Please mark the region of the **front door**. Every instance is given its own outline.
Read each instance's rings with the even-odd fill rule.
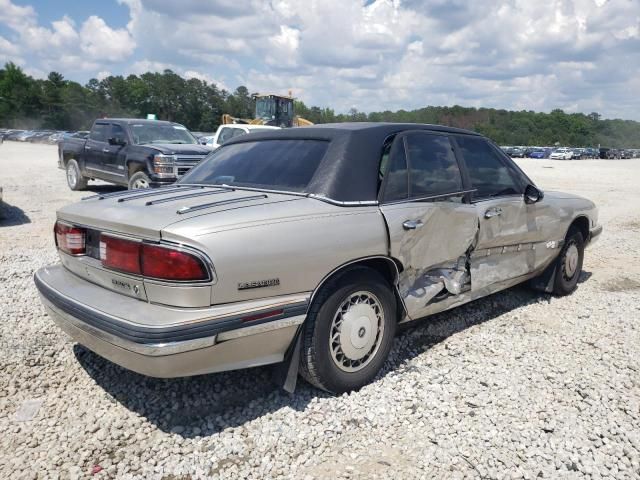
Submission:
[[[118,180],[122,181],[125,176],[125,161],[124,156],[125,146],[121,144],[112,144],[108,141],[103,149],[104,159],[104,169],[114,176]],[[126,141],[127,139],[124,129],[119,124],[111,124],[110,132],[108,139],[122,140]]]
[[[107,139],[110,132],[110,124],[107,122],[96,122],[92,128],[89,137],[85,143],[85,168],[97,178],[104,178],[104,174],[109,172],[105,168],[105,155],[104,151],[108,146]]]
[[[471,282],[467,260],[478,233],[478,221],[475,206],[464,202],[465,195],[460,170],[449,137],[436,132],[410,131],[398,135],[384,153],[381,165],[381,210],[387,223],[390,239],[390,254],[401,262],[404,268],[400,275],[398,287],[409,316],[413,320],[424,315],[429,305],[444,298],[469,290]]]
[[[472,201],[475,207],[479,224],[479,235],[470,261],[473,290],[479,290],[493,284],[501,284],[526,275],[534,271],[556,252],[550,251],[544,244],[544,234],[538,226],[539,204],[530,205],[525,203],[523,193],[527,182],[513,166],[485,139],[481,137],[459,135],[455,138],[468,173],[470,185],[473,190]]]

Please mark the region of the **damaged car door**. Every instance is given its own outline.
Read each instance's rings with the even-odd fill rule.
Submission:
[[[533,271],[550,258],[544,247],[544,228],[540,228],[538,222],[540,215],[538,204],[526,204],[523,193],[529,181],[484,138],[464,135],[453,136],[460,152],[472,191],[472,202],[477,211],[479,230],[477,242],[470,258],[470,273],[473,279],[472,288],[475,292],[491,285],[510,281]]]
[[[468,258],[474,244],[478,230],[478,220],[475,206],[464,202],[468,192],[464,189],[460,167],[448,135],[437,132],[411,131],[397,135],[392,143],[385,146],[381,163],[380,174],[381,179],[380,208],[388,226],[391,254],[405,266],[400,274],[398,287],[410,319],[420,318],[431,303],[469,290],[471,281]]]

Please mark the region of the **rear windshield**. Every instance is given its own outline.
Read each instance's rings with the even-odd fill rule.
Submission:
[[[315,173],[327,149],[329,142],[320,140],[268,140],[238,143],[222,146],[207,157],[196,167],[191,170],[181,179],[180,183],[216,185],[221,184],[289,191],[304,192]]]

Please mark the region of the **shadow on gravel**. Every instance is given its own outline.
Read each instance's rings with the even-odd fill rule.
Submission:
[[[173,379],[160,379],[148,377],[124,369],[104,359],[76,343],[74,353],[80,364],[101,388],[128,409],[144,417],[164,432],[172,432],[187,438],[198,436],[206,437],[230,427],[235,427],[286,407],[302,411],[313,398],[330,396],[311,387],[300,379],[294,395],[288,394],[273,382],[271,367],[259,367],[245,370]]]
[[[319,397],[325,398],[331,395],[314,388],[299,378],[295,394],[289,395],[272,381],[272,367],[264,367],[192,377],[172,379],[159,379],[143,376],[119,367],[79,345],[75,345],[74,354],[83,368],[110,396],[130,410],[144,417],[163,431],[175,433],[187,438],[198,436],[206,437],[229,427],[235,427],[286,407],[299,411],[303,411],[312,399]],[[481,324],[526,305],[549,302],[552,296],[531,290],[525,286],[518,286],[446,312],[413,322],[399,332],[388,360],[377,379],[390,375],[401,375],[406,371],[415,368],[409,363],[412,359],[453,335],[475,325]],[[591,274],[584,272],[581,281],[588,279]]]
[[[0,228],[8,226],[16,226],[31,223],[30,218],[26,215],[24,211],[18,207],[10,205],[3,201],[0,204]]]

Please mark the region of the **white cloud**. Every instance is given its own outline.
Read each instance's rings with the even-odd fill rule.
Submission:
[[[223,90],[230,90],[228,86],[222,81],[216,78],[209,74],[197,71],[191,70],[186,70],[181,72],[181,75],[187,79],[195,78],[196,79],[207,82],[209,84],[214,84],[218,89]]]
[[[4,56],[10,56],[19,55],[20,51],[19,47],[14,43],[11,42],[4,37],[0,36],[0,54]]]
[[[101,17],[91,16],[83,23],[80,33],[80,44],[82,51],[92,59],[100,59],[115,62],[127,59],[133,52],[135,48],[135,42],[126,29],[113,29],[108,26]]]

